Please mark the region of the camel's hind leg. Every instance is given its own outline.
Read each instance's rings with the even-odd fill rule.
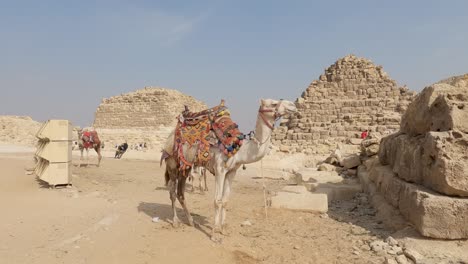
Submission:
[[[177,197],[180,203],[184,210],[189,222],[189,225],[192,226],[194,225],[193,219],[189,211],[185,201],[184,190],[185,192],[185,187],[186,177],[182,176],[180,176],[179,178],[178,176],[177,189]]]
[[[173,221],[172,223],[173,227],[178,227],[180,223],[180,221],[178,217],[177,218],[176,203],[176,197],[177,199],[176,190],[176,184],[177,184],[175,179],[171,178],[168,183],[168,187],[170,195],[171,203],[172,203],[173,217]]]
[[[80,160],[78,166],[78,167],[82,167],[81,166],[83,159],[83,153],[84,149],[82,148],[80,148],[80,152],[81,156],[80,154]]]
[[[94,148],[98,155],[98,162],[97,167],[101,166],[100,165],[101,160],[102,158],[100,145],[99,145],[95,147]]]
[[[206,168],[203,168],[202,170],[202,174],[204,182],[204,191],[208,191],[207,181],[206,179],[206,175],[207,171]],[[200,179],[200,183],[201,185],[201,181]]]

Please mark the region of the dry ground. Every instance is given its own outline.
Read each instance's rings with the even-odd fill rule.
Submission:
[[[198,229],[186,225],[174,230],[170,224],[171,212],[169,196],[164,186],[163,170],[157,161],[104,159],[101,166],[73,167],[73,188],[50,189],[31,175],[25,174],[25,169],[33,154],[9,154],[0,154],[0,207],[1,211],[0,226],[0,263],[164,263],[383,263],[384,257],[365,249],[369,241],[386,237],[389,233],[375,219],[373,209],[359,203],[366,197],[333,205],[327,215],[269,209],[269,219],[264,219],[262,182],[247,170],[239,174],[235,182],[227,216],[229,235],[219,244],[212,242],[208,236],[212,224],[213,208],[213,176],[209,177],[209,192],[203,195],[198,192],[187,194],[188,203],[195,220],[201,225]],[[268,180],[267,185],[270,190],[278,189],[284,183]],[[251,222],[252,226],[240,226],[246,220]],[[160,217],[160,222],[153,222],[152,217]],[[179,209],[181,221],[187,222]]]

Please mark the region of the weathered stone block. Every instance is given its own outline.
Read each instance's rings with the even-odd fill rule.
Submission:
[[[288,191],[281,191],[275,196],[271,197],[271,207],[276,208],[282,208],[296,210],[310,211],[315,212],[324,213],[328,211],[328,202],[326,194],[316,194],[310,193],[304,186],[300,186],[302,187],[300,192],[295,188],[294,192]]]
[[[346,157],[345,156],[341,162],[341,165],[346,168],[349,169],[358,167],[361,163],[360,157],[358,155],[354,154],[353,155]]]
[[[465,176],[468,169],[468,137],[458,132],[430,132],[423,136],[412,137],[405,134],[394,134],[387,137],[382,140],[381,149],[379,153],[379,158],[382,164],[391,166],[393,170],[401,179],[423,185],[431,189],[447,195],[468,196],[468,177]]]
[[[462,76],[454,77],[449,81],[445,80],[425,88],[415,99],[409,106],[402,118],[401,126],[401,130],[406,133],[412,135],[424,134],[430,131],[444,131],[455,130],[468,133],[468,107],[468,78],[468,74]]]
[[[457,198],[441,195],[431,191],[427,188],[403,181],[394,174],[389,166],[374,165],[369,173],[369,179],[374,182],[378,190],[385,198],[389,203],[398,208],[401,213],[407,220],[411,222],[420,233],[425,236],[434,238],[451,239],[457,239],[468,238],[468,198]]]

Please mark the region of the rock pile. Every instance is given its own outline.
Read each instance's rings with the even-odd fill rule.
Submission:
[[[378,192],[382,194],[389,203],[399,210],[404,217],[413,224],[422,235],[435,238],[453,239],[468,238],[468,86],[468,74],[445,80],[425,88],[409,106],[401,121],[401,130],[397,133],[384,138],[381,143],[378,158],[374,161],[366,162],[364,167],[359,169],[359,177],[368,177]]]
[[[28,116],[0,116],[0,144],[5,144],[35,146],[37,139],[35,136],[37,132],[41,126],[41,123],[33,120]]]
[[[318,80],[314,80],[302,95],[296,102],[299,112],[297,116],[292,116],[288,119],[283,119],[280,125],[275,131],[273,143],[286,152],[294,152],[298,151],[309,152],[318,151],[328,153],[331,149],[325,146],[335,146],[337,142],[347,143],[350,138],[359,138],[361,132],[369,128],[374,133],[387,134],[398,130],[402,114],[411,101],[415,94],[404,87],[398,87],[395,81],[389,78],[381,66],[374,65],[370,60],[350,55],[340,59],[332,65],[320,76]]]
[[[145,88],[121,95],[103,99],[95,114],[94,128],[98,131],[103,141],[112,146],[123,143],[125,140],[130,145],[146,143],[149,148],[154,148],[159,146],[166,138],[175,126],[177,116],[184,110],[184,106],[188,106],[191,111],[198,111],[208,108],[205,104],[192,97],[175,90],[156,87],[145,87]]]

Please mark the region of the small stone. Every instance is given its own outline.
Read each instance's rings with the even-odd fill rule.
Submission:
[[[393,238],[394,237],[389,236],[385,241],[387,243],[391,246],[397,246],[399,244],[398,241]]]
[[[158,217],[153,217],[152,220],[152,222],[157,223],[159,222],[160,218]]]
[[[369,251],[372,249],[367,245],[363,245],[362,247],[361,245],[361,250],[364,251]]]
[[[386,243],[380,240],[377,240],[375,241],[370,244],[370,248],[376,253],[382,252],[385,248],[387,245]]]
[[[296,244],[293,248],[297,250],[301,249],[299,248],[301,247],[297,245]]]
[[[396,257],[396,260],[398,264],[409,264],[409,262],[406,257],[405,255],[400,255]]]
[[[420,253],[412,249],[405,249],[404,254],[406,257],[410,259],[417,264],[421,262],[424,258]]]
[[[252,226],[252,223],[248,220],[246,220],[242,222],[241,225],[243,227],[248,226]]]
[[[356,255],[360,255],[360,252],[358,251],[354,251],[353,254]]]
[[[325,214],[322,214],[321,213],[320,218],[324,219],[328,219],[329,217],[327,213],[323,213]]]
[[[403,253],[403,249],[399,246],[392,246],[391,249],[393,251],[398,255],[404,254]]]
[[[398,264],[396,260],[393,258],[389,258],[387,257],[384,262],[384,264]]]

